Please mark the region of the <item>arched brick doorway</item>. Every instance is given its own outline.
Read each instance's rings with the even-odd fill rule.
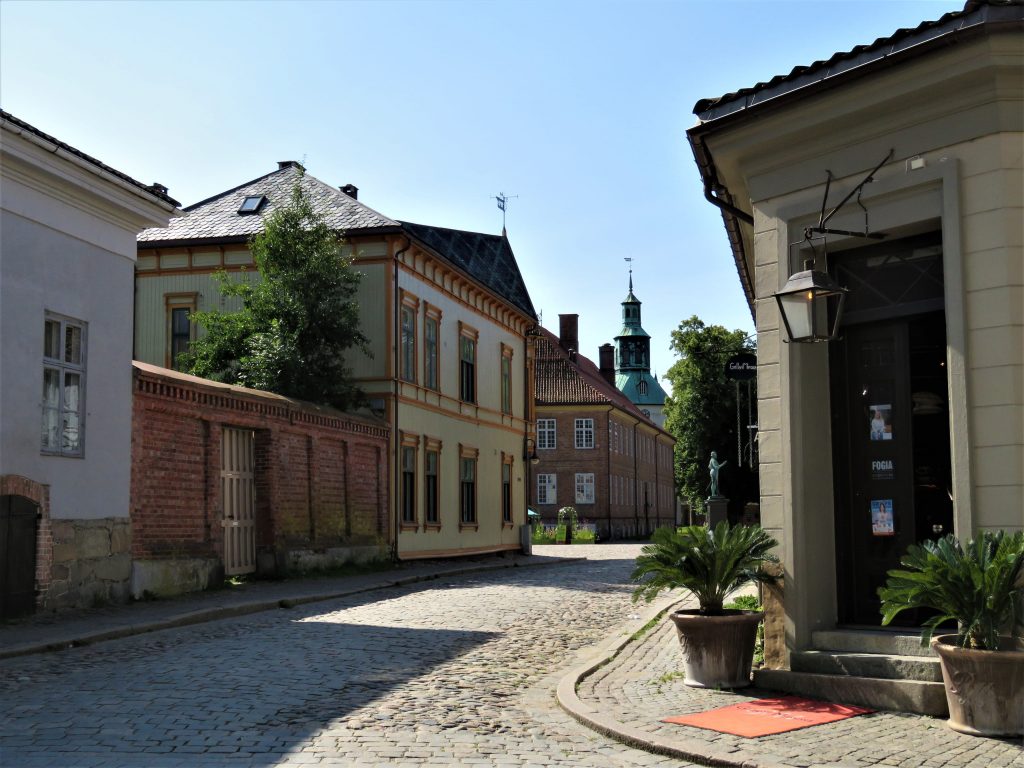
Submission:
[[[2,475],[0,479],[0,619],[9,619],[33,613],[48,584],[51,558],[48,487],[24,477],[15,475]]]

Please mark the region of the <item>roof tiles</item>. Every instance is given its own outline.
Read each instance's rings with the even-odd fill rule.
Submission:
[[[274,172],[185,208],[185,215],[171,222],[168,227],[146,229],[139,236],[137,241],[151,246],[197,240],[246,240],[262,231],[265,216],[288,204],[294,187],[297,182],[308,195],[315,211],[323,216],[328,226],[339,231],[347,231],[399,227],[397,222],[377,212],[337,189],[305,173],[296,165],[287,165]],[[239,214],[239,208],[247,196],[267,196],[267,201],[256,214]]]
[[[624,394],[605,380],[598,367],[588,358],[577,353],[574,360],[570,359],[568,352],[561,347],[557,336],[545,328],[540,328],[540,335],[535,348],[535,398],[538,406],[562,405],[612,405],[649,424],[653,424]]]

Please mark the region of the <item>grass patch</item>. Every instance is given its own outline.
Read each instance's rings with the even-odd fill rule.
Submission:
[[[532,543],[540,545],[547,544],[565,544],[565,526],[549,527],[534,525],[532,529],[531,538]],[[574,529],[572,535],[572,544],[593,544],[597,540],[594,532],[586,529]]]

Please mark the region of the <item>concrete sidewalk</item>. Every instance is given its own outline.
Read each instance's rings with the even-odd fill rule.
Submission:
[[[142,633],[325,600],[446,577],[507,568],[544,566],[575,562],[581,559],[549,555],[526,555],[510,553],[502,556],[483,556],[453,560],[407,561],[386,570],[349,576],[300,578],[274,581],[255,581],[232,587],[171,598],[53,614],[41,614],[0,625],[0,659],[23,655],[64,649]]]
[[[878,712],[771,736],[746,738],[688,726],[662,723],[664,717],[700,712],[758,698],[773,697],[780,694],[748,688],[732,692],[687,687],[682,681],[680,651],[673,625],[664,614],[667,604],[663,600],[644,616],[644,620],[660,616],[658,624],[638,638],[613,639],[595,649],[586,661],[561,679],[557,693],[560,706],[580,722],[605,735],[643,750],[713,766],[741,766],[745,768],[863,768],[878,765],[929,768],[1024,768],[1024,741],[1017,739],[989,739],[960,734],[948,728],[944,720],[899,712]]]

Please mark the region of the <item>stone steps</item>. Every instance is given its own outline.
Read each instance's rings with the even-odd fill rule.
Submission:
[[[938,658],[872,653],[839,652],[824,650],[796,652],[791,655],[790,666],[793,671],[826,674],[876,678],[896,680],[915,680],[925,682],[942,682],[941,670]]]
[[[860,705],[879,710],[893,710],[942,717],[948,716],[945,693],[938,659],[929,648],[920,646],[919,635],[871,630],[832,630],[815,632],[812,637],[815,649],[791,653],[789,670],[762,669],[755,672],[754,681],[758,687],[837,702]]]

